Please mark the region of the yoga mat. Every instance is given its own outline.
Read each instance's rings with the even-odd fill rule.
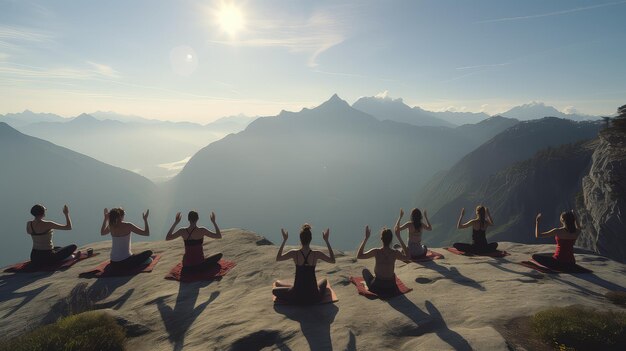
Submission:
[[[182,282],[208,281],[216,279],[219,279],[225,275],[236,266],[235,262],[225,260],[221,259],[218,264],[205,271],[193,272],[182,272],[182,262],[173,267],[170,271],[163,279],[174,280]]]
[[[505,251],[497,250],[493,252],[481,253],[482,254],[469,253],[462,251],[455,249],[457,248],[451,247],[446,247],[445,249],[450,252],[458,255],[473,256],[497,257],[504,257],[510,255],[510,254]]]
[[[328,281],[326,291],[324,297],[318,302],[312,305],[314,305],[330,303],[333,303],[339,301],[335,292],[331,287],[329,282]],[[276,296],[272,295],[273,301],[275,305],[296,305],[300,306],[300,304],[296,304],[288,301],[278,299]],[[276,284],[274,281],[272,288],[272,289],[276,288]]]
[[[556,268],[549,268],[544,266],[533,260],[528,261],[523,261],[519,263],[521,265],[525,267],[533,269],[543,273],[551,274],[566,273],[571,274],[588,273],[592,273],[593,271],[576,264],[572,270],[567,270],[567,271]]]
[[[141,273],[148,273],[152,271],[160,259],[161,255],[151,255],[152,261],[149,265],[145,266],[138,266],[131,269],[123,269],[125,270],[114,269],[110,267],[110,260],[105,261],[91,270],[80,273],[79,277],[85,278],[102,277],[128,276],[135,275]]]
[[[402,281],[396,276],[396,285],[398,289],[396,293],[392,295],[388,296],[380,296],[368,290],[363,278],[361,277],[350,277],[350,282],[355,285],[359,294],[371,299],[378,298],[382,299],[386,299],[407,293],[414,289],[406,287]]]
[[[51,272],[66,269],[72,266],[78,262],[88,258],[93,257],[100,253],[93,253],[92,256],[87,256],[87,252],[81,251],[81,254],[79,258],[68,258],[62,261],[56,262],[56,263],[39,266],[31,264],[31,261],[27,261],[19,263],[7,267],[2,271],[10,273],[21,273],[44,272]]]
[[[412,259],[412,262],[423,262],[430,261],[438,259],[443,259],[444,257],[443,255],[439,253],[434,251],[428,250],[427,254],[423,257],[418,258],[416,259]]]

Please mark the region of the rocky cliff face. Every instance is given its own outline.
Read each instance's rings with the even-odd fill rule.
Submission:
[[[583,178],[583,197],[578,205],[581,215],[582,224],[585,229],[577,244],[591,249],[596,252],[622,262],[626,262],[626,133],[612,128],[600,133],[598,145],[593,154],[591,167],[588,175]]]

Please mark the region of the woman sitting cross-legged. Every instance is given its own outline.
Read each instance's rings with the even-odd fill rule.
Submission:
[[[566,271],[575,267],[575,259],[573,249],[575,243],[580,233],[580,225],[573,211],[570,211],[561,213],[560,218],[561,226],[545,232],[540,232],[539,227],[542,215],[539,213],[536,218],[535,237],[538,238],[555,237],[556,243],[556,248],[555,252],[552,256],[548,256],[536,254],[532,256],[533,260],[548,268],[554,268]]]
[[[325,295],[327,283],[326,279],[319,281],[316,280],[315,269],[317,261],[320,260],[330,263],[335,263],[335,257],[329,241],[329,229],[327,229],[321,234],[327,246],[329,255],[321,251],[311,249],[310,244],[312,239],[311,226],[308,224],[304,224],[300,232],[300,236],[301,248],[297,250],[291,250],[283,254],[284,247],[288,238],[288,231],[281,229],[283,240],[276,257],[276,261],[293,260],[296,267],[294,285],[283,283],[277,280],[276,285],[272,292],[277,298],[291,303],[300,304],[313,304],[319,302]]]
[[[493,242],[488,244],[486,237],[486,230],[489,226],[493,226],[494,223],[488,208],[481,206],[476,206],[476,217],[463,224],[462,222],[465,211],[464,207],[462,210],[457,225],[457,229],[472,228],[472,244],[462,243],[454,243],[453,247],[460,251],[473,254],[483,254],[497,251],[498,243]]]
[[[112,247],[110,255],[110,266],[115,269],[131,269],[140,266],[149,265],[152,261],[151,257],[153,252],[149,250],[144,251],[138,254],[132,254],[131,249],[131,232],[143,236],[149,236],[150,232],[148,222],[149,209],[142,216],[144,221],[145,229],[141,229],[132,223],[124,221],[125,211],[121,208],[114,208],[109,212],[105,207],[104,212],[104,218],[101,229],[101,235],[111,234],[112,240]]]
[[[178,237],[182,238],[184,242],[185,251],[182,262],[183,264],[182,272],[195,272],[204,271],[216,265],[222,257],[221,253],[215,254],[206,258],[204,257],[203,246],[204,237],[219,239],[223,238],[216,222],[215,212],[211,212],[210,219],[215,229],[215,233],[206,228],[196,226],[200,215],[195,211],[189,211],[188,216],[189,226],[185,228],[181,228],[174,232],[175,228],[181,220],[181,212],[176,213],[175,221],[167,233],[166,240],[172,240]]]
[[[380,237],[382,242],[382,247],[371,249],[364,253],[365,245],[371,234],[369,226],[365,227],[365,237],[359,248],[357,255],[357,259],[364,259],[375,258],[374,276],[368,269],[363,269],[363,278],[368,287],[369,291],[381,296],[391,296],[398,292],[395,273],[395,260],[410,261],[410,257],[406,254],[408,250],[400,235],[400,231],[396,229],[396,236],[402,247],[403,251],[401,252],[390,247],[393,237],[392,230],[385,228],[382,229]]]
[[[73,244],[63,247],[54,247],[52,240],[54,230],[72,230],[72,223],[69,214],[69,210],[67,204],[63,208],[63,213],[67,223],[63,225],[52,221],[44,220],[47,209],[42,205],[38,204],[31,207],[31,213],[35,218],[31,221],[27,222],[26,231],[31,236],[33,243],[30,257],[32,264],[39,266],[59,262],[71,257],[77,246]]]

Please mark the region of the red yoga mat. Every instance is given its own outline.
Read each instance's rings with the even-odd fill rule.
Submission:
[[[372,299],[376,298],[385,299],[404,294],[409,292],[413,290],[412,288],[409,288],[396,276],[397,293],[389,296],[380,296],[368,290],[368,289],[362,277],[350,277],[350,282],[355,285],[359,294]]]
[[[90,256],[88,256],[86,252],[81,252],[80,258],[69,258],[65,260],[51,264],[43,265],[35,265],[31,264],[31,261],[27,261],[19,263],[7,267],[2,271],[10,273],[21,273],[44,272],[51,272],[59,270],[63,270],[68,268],[72,266],[78,262],[91,257],[98,255],[100,253],[95,253]]]
[[[84,278],[88,278],[97,277],[97,278],[104,277],[128,276],[135,275],[141,273],[148,273],[152,271],[160,259],[161,255],[151,255],[152,261],[149,265],[145,266],[138,266],[131,269],[125,269],[121,270],[110,267],[110,260],[105,261],[91,270],[80,273],[79,276]]]
[[[549,268],[544,266],[533,260],[528,261],[523,261],[518,264],[538,271],[544,273],[550,274],[567,273],[571,274],[584,273],[592,273],[593,271],[576,264],[572,268],[571,270],[564,270],[556,268]]]
[[[509,253],[505,251],[497,250],[493,252],[481,253],[482,254],[468,253],[455,249],[457,248],[451,247],[446,247],[445,249],[450,252],[458,255],[475,256],[497,257],[504,257],[510,255]]]
[[[428,250],[427,254],[423,257],[418,258],[416,259],[412,259],[412,262],[423,262],[430,261],[438,259],[443,259],[444,257],[443,255],[439,253],[434,251]]]
[[[182,262],[173,267],[170,271],[164,278],[170,280],[174,280],[182,282],[208,281],[216,279],[219,279],[225,275],[236,266],[236,262],[228,261],[223,259],[218,262],[218,264],[205,271],[193,272],[182,272]]]
[[[328,283],[324,297],[318,302],[315,304],[320,304],[333,303],[338,301],[337,295],[336,295],[335,291],[331,288],[330,283]],[[296,305],[288,301],[278,299],[276,296],[272,295],[274,304],[277,305]],[[276,288],[276,284],[274,281],[272,288]]]

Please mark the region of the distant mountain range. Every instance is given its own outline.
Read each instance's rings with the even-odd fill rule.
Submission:
[[[84,244],[95,241],[99,236],[103,207],[122,206],[128,209],[130,220],[139,221],[141,211],[156,203],[155,197],[156,186],[147,179],[129,171],[106,164],[89,157],[40,139],[22,134],[5,123],[0,122],[0,164],[2,168],[0,185],[2,226],[0,234],[3,244],[0,265],[27,258],[30,252],[31,239],[25,232],[26,221],[32,218],[29,212],[33,204],[40,203],[48,208],[48,218],[57,221],[64,220],[61,211],[64,204],[69,204],[74,227],[70,232],[57,231],[53,240],[58,246],[74,242]]]
[[[376,96],[372,97],[360,97],[352,106],[357,109],[370,114],[380,120],[389,120],[421,126],[440,126],[453,127],[466,124],[474,124],[490,117],[487,113],[483,113],[447,111],[436,112],[424,110],[418,107],[411,107],[405,104],[401,98],[393,99],[387,96],[381,97]],[[531,103],[517,106],[507,111],[497,115],[519,120],[528,120],[539,119],[545,117],[555,117],[569,119],[578,121],[599,119],[595,116],[575,114],[567,114],[559,111],[555,108],[538,102]]]
[[[491,208],[498,226],[489,232],[500,240],[527,242],[535,240],[527,236],[535,212],[543,209],[549,219],[568,202],[573,207],[574,201],[572,192],[576,185],[579,189],[583,170],[588,167],[590,151],[582,145],[563,146],[557,153],[545,148],[554,148],[595,138],[601,127],[600,122],[579,122],[551,117],[538,120],[521,122],[501,133],[465,156],[448,171],[440,173],[429,181],[418,196],[419,205],[429,210],[432,215],[432,221],[437,229],[437,235],[427,236],[426,241],[434,245],[450,244],[452,240],[463,238],[467,241],[469,237],[467,233],[456,230],[456,222],[461,208],[465,206],[467,218],[472,216],[475,205],[483,204]]]
[[[368,223],[374,227],[389,226],[399,207],[411,205],[419,188],[438,171],[449,167],[466,153],[518,121],[502,118],[490,118],[482,122],[484,128],[419,127],[387,120],[382,121],[352,107],[335,95],[318,107],[297,112],[283,112],[277,116],[257,119],[243,131],[208,145],[192,157],[180,174],[165,185],[176,208],[218,208],[226,224],[251,228],[273,239],[277,239],[281,224],[294,230],[308,220],[319,230],[328,225],[333,228],[338,245],[351,247],[356,241],[354,236]]]
[[[599,119],[599,116],[595,116],[578,114],[572,114],[564,113],[551,106],[546,105],[540,102],[533,102],[523,105],[514,107],[507,111],[500,114],[503,116],[520,120],[528,120],[539,119],[545,117],[555,117],[569,119],[577,121],[594,120]]]
[[[134,116],[126,116],[113,113],[95,113],[99,118],[89,114],[82,114],[72,119],[64,118],[54,115],[25,112],[17,115],[11,115],[9,119],[17,129],[26,134],[44,139],[90,156],[112,165],[135,171],[155,181],[165,180],[177,173],[180,168],[161,166],[182,161],[190,157],[201,148],[228,134],[242,131],[254,118],[243,116],[224,117],[206,125],[187,122],[171,122],[145,119]],[[25,123],[15,123],[16,120]],[[8,118],[4,116],[0,121]]]

